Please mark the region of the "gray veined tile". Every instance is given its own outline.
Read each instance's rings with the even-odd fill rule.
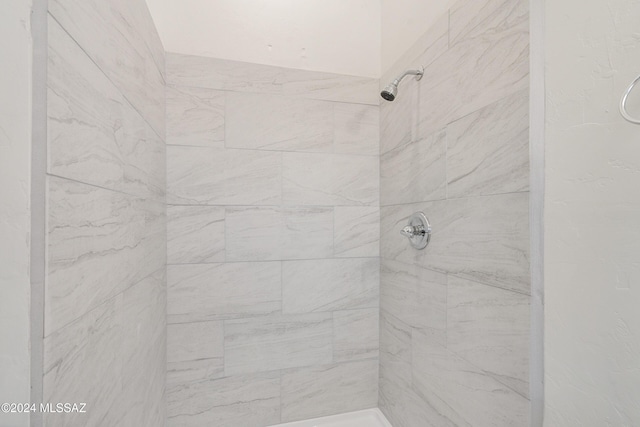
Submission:
[[[167,204],[215,205],[280,205],[282,196],[281,179],[282,159],[280,153],[259,151],[220,149],[206,147],[168,146],[167,151]]]
[[[380,369],[379,375],[381,383],[393,384],[394,387],[401,389],[411,388],[412,381],[411,362],[411,346],[412,328],[392,315],[381,309],[380,312],[380,340],[379,347]]]
[[[137,198],[121,193],[54,177],[48,177],[47,266],[45,329],[47,335],[118,294],[162,267],[166,260],[164,203]]]
[[[525,0],[462,0],[454,3],[450,10],[450,36],[452,45],[471,38],[479,37],[500,31],[505,28],[511,28],[529,20],[529,2]]]
[[[221,427],[236,427],[240,425],[248,427],[258,427],[280,423],[280,372],[262,374],[228,377],[219,379],[205,380],[186,384],[175,380],[170,376],[168,380],[167,407],[168,416],[167,427],[199,427],[206,425]]]
[[[286,422],[337,414],[363,409],[373,408],[377,406],[377,360],[373,359],[356,362],[315,366],[310,368],[294,369],[283,372],[281,389],[282,395],[282,421]]]
[[[379,256],[380,227],[380,209],[377,207],[335,207],[334,212],[334,251],[336,257],[375,257]]]
[[[226,219],[225,223],[227,243],[226,248],[227,261],[253,261],[276,260],[281,259],[282,231],[283,227],[282,210],[277,207],[228,207],[226,211]]]
[[[175,363],[206,359],[219,360],[221,364],[224,353],[224,333],[222,321],[209,321],[207,322],[198,322],[171,324],[167,325],[167,359],[169,363]]]
[[[43,401],[52,403],[63,402],[85,402],[89,410],[85,413],[52,413],[43,415],[45,425],[54,427],[80,424],[93,427],[118,425],[118,419],[121,415],[122,371],[123,359],[121,349],[123,334],[121,321],[122,295],[119,295],[44,338],[44,354]],[[93,381],[79,381],[78,378],[91,378]]]
[[[319,312],[363,308],[373,308],[378,306],[379,262],[378,258],[355,259],[332,259],[297,261],[283,261],[283,308],[283,313],[302,313]]]
[[[168,264],[187,263],[200,263],[223,262],[225,258],[225,209],[221,207],[207,206],[167,206],[167,260]]]
[[[179,323],[237,318],[269,314],[281,310],[281,268],[279,262],[257,263],[248,263],[204,264],[172,265],[168,266],[168,318],[170,323]]]
[[[379,107],[375,106],[356,104],[334,103],[334,153],[340,153],[370,155],[379,155],[380,127],[380,122]]]
[[[334,251],[333,242],[334,219],[332,208],[318,207],[301,207],[297,208],[285,206],[282,210],[283,220],[283,228],[281,234],[281,255],[284,260],[323,258],[331,257]]]
[[[163,198],[165,189],[164,143],[93,62],[59,25],[55,20],[49,18],[48,89],[47,115],[48,173],[144,197]]]
[[[446,195],[446,184],[447,166],[446,162],[447,140],[446,132],[439,132],[423,140],[410,142],[382,155],[380,161],[380,177],[381,205],[399,204],[444,199]]]
[[[377,157],[370,156],[318,154],[314,153],[283,153],[283,202],[288,205],[341,206],[376,206],[379,201],[379,162]]]
[[[336,204],[336,199],[333,181],[333,168],[334,156],[327,154],[283,153],[283,202],[292,205],[325,205],[330,206]]]
[[[511,94],[529,88],[529,19],[520,19],[503,26],[499,26],[479,37],[470,38],[455,44],[424,70],[425,74],[420,84],[419,137],[427,136],[456,120],[495,102]]]
[[[425,265],[467,279],[527,294],[530,294],[529,227],[529,193],[514,193],[509,194],[461,199],[454,199],[446,201],[446,216],[442,218],[434,217],[438,232],[424,256]]]
[[[227,245],[226,252],[228,261],[244,261],[294,259],[325,258],[333,255],[333,208],[316,207],[284,208],[268,207],[227,207],[226,231]]]
[[[186,385],[206,380],[224,377],[224,334],[222,321],[212,321],[210,322],[197,322],[191,323],[169,324],[167,332],[167,369],[173,383],[178,383]]]
[[[225,92],[208,89],[177,86],[168,86],[166,92],[166,112],[167,144],[194,146],[204,146],[218,148],[224,148],[225,144]]]
[[[451,276],[449,277],[448,308],[447,348],[522,395],[529,396],[529,342],[530,296],[480,284]]]
[[[403,83],[402,92],[394,102],[383,102],[380,106],[380,153],[383,154],[408,143],[416,140],[418,132],[417,127],[418,118],[419,94],[419,82],[413,80],[405,81]]]
[[[126,0],[117,0],[106,2],[95,0],[54,0],[49,3],[49,12],[102,70],[161,137],[164,138],[164,83],[160,69],[154,58],[158,59],[158,36],[149,31],[153,24],[148,21],[152,17],[147,13],[141,15],[139,3]],[[147,19],[146,25],[140,25],[141,20]]]
[[[380,301],[381,309],[387,312],[411,327],[420,329],[441,344],[446,344],[447,310],[447,278],[445,274],[426,269],[418,264],[408,264],[382,258],[380,293]]]
[[[226,117],[227,124],[226,135],[226,146],[236,148],[292,151],[331,152],[333,148],[333,103],[322,101],[291,98],[276,95],[272,95],[230,92],[227,96],[227,104]]]
[[[150,425],[154,414],[151,409],[159,403],[164,401],[164,392],[166,380],[167,364],[166,351],[167,347],[166,334],[166,275],[163,268],[122,293],[123,306],[122,313],[123,337],[120,349],[123,356],[122,374],[123,388],[121,395],[121,411],[118,411],[122,419],[118,424],[124,427]]]
[[[529,425],[529,400],[495,380],[492,376],[461,358],[444,347],[434,343],[426,336],[414,331],[412,338],[413,382],[415,392],[455,425],[476,426],[474,425],[508,427]]]
[[[379,406],[394,426],[403,427],[452,427],[456,425],[443,414],[415,392],[412,386],[412,336],[416,330],[382,308],[380,312],[380,366],[379,385],[380,389]],[[429,339],[433,337],[424,335]]]
[[[189,86],[243,92],[286,95],[301,98],[378,105],[378,97],[376,89],[378,85],[378,79],[342,75],[287,68],[187,55],[169,53],[166,58],[168,83]]]
[[[226,376],[233,375],[271,371],[282,369],[330,363],[332,359],[332,313],[314,313],[298,315],[275,315],[263,317],[225,321],[225,372]]]
[[[458,120],[447,127],[448,144],[447,159],[447,193],[449,198],[527,191],[529,187],[529,99],[528,90],[519,92]]]
[[[333,343],[334,362],[341,362],[371,358],[377,358],[379,345],[379,311],[377,307],[367,309],[355,310],[337,311],[333,312],[334,334]]]

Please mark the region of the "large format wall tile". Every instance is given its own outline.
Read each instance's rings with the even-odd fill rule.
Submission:
[[[175,363],[209,359],[218,363],[222,366],[224,333],[223,333],[223,321],[211,321],[207,322],[200,322],[168,324],[167,338],[168,344],[167,359],[169,363]]]
[[[380,107],[380,154],[386,153],[396,148],[407,144],[417,138],[417,119],[419,100],[418,82],[414,80],[403,82],[403,92],[392,102],[383,102]]]
[[[166,57],[167,79],[169,84],[244,92],[287,95],[310,99],[377,105],[379,101],[377,89],[378,83],[377,79],[308,71],[210,58],[170,53]]]
[[[165,179],[164,160],[165,152],[164,143],[95,64],[58,24],[55,20],[49,19],[48,85],[47,123],[48,155],[48,173],[144,197],[160,198],[164,195]]]
[[[249,319],[230,320],[225,322],[225,375],[231,375],[271,371],[281,369],[316,365],[332,362],[332,313],[314,313],[314,314],[260,317]]]
[[[447,275],[429,270],[420,265],[415,265],[389,260],[382,258],[381,274],[380,305],[382,309],[408,325],[421,330],[439,343],[446,344],[447,310]]]
[[[167,206],[167,260],[168,264],[191,263],[200,263],[223,262],[225,258],[225,208],[210,206]]]
[[[444,199],[446,195],[447,166],[446,161],[447,137],[445,132],[440,132],[423,140],[408,143],[382,155],[380,161],[380,182],[381,204],[387,205]]]
[[[377,372],[378,364],[376,359],[349,363],[326,365],[309,368],[296,369],[283,372],[282,377],[282,421],[286,422],[337,414],[362,409],[377,407]]]
[[[320,207],[298,208],[252,207],[234,207],[226,209],[226,236],[227,240],[226,255],[227,261],[257,261],[272,260],[326,258],[333,255],[333,209]]]
[[[451,6],[450,13],[450,41],[452,45],[471,38],[477,37],[481,37],[487,33],[498,32],[505,28],[509,28],[524,22],[528,22],[529,6],[529,2],[525,0],[458,0]]]
[[[123,362],[121,348],[123,337],[122,325],[119,319],[122,302],[122,295],[118,295],[64,327],[59,329],[44,339],[44,360],[43,401],[52,403],[63,402],[83,402],[87,404],[86,413],[60,413],[44,414],[44,419],[47,426],[81,425],[94,427],[103,426],[117,426],[122,413],[121,408],[122,381],[121,370]]]
[[[379,201],[379,162],[377,158],[372,156],[338,155],[295,153],[283,153],[283,202],[288,205],[343,206],[376,206]]]
[[[527,191],[529,187],[529,99],[528,90],[519,92],[465,117],[449,125],[447,129],[448,145],[446,164],[447,164],[447,194],[449,198]]]
[[[157,407],[165,403],[165,390],[167,365],[166,352],[167,345],[166,308],[166,278],[165,269],[163,268],[124,292],[122,298],[123,303],[122,318],[123,341],[121,345],[123,356],[122,377],[123,381],[122,404],[123,419],[120,425],[124,427],[152,426],[155,418],[163,415],[165,409]]]
[[[322,312],[350,309],[378,307],[379,260],[375,258],[368,259],[332,259],[283,262],[282,292],[284,313],[299,313]]]
[[[281,269],[279,261],[266,263],[237,263],[215,264],[171,265],[168,268],[168,318],[170,323],[176,323],[226,319],[269,314],[281,310]]]
[[[277,205],[281,203],[282,191],[281,177],[282,159],[280,153],[239,150],[227,150],[203,147],[168,146],[167,151],[167,203],[172,204],[213,205]]]
[[[325,101],[286,98],[281,96],[230,92],[227,96],[226,127],[226,147],[237,148],[294,151],[331,152],[333,148],[333,104]]]
[[[377,207],[336,207],[334,210],[334,253],[336,257],[375,257],[379,256],[380,225],[380,209]]]
[[[119,89],[163,139],[164,137],[164,80],[153,55],[159,50],[157,46],[150,48],[151,42],[159,42],[152,25],[137,25],[144,19],[152,19],[148,14],[145,18],[141,16],[139,1],[119,0],[105,2],[98,0],[52,0],[49,4],[49,12]]]
[[[447,217],[438,226],[439,234],[434,241],[431,251],[425,259],[428,267],[446,271],[451,274],[490,285],[529,294],[530,290],[529,250],[529,193],[515,193],[502,195],[464,199],[454,199],[446,202]]]
[[[210,322],[202,322],[169,324],[167,331],[167,370],[172,379],[172,383],[187,385],[194,382],[224,377],[224,334],[222,321],[212,321]]]
[[[48,180],[47,273],[45,300],[45,336],[118,294],[150,274],[162,268],[166,259],[164,234],[165,230],[164,204],[141,199],[121,193],[50,176]]]
[[[478,197],[386,207],[382,209],[381,222],[381,254],[383,258],[399,261],[451,274],[490,285],[525,293],[530,293],[529,250],[529,225],[528,210],[529,196],[527,192],[482,197]],[[410,246],[406,238],[399,233],[410,215],[418,211],[423,211],[431,221],[433,231],[431,243],[425,250],[417,251]]]
[[[167,144],[173,145],[204,146],[216,148],[225,148],[225,92],[201,88],[180,87],[168,86],[166,92]]]
[[[168,371],[169,425],[202,425],[260,427],[281,422],[280,412],[291,418],[350,411],[375,406],[377,393],[379,246],[379,122],[377,80],[170,54],[168,58],[168,171],[167,175],[168,227],[168,280],[169,356]],[[281,264],[288,264],[287,288],[283,293]],[[286,389],[279,386],[282,374],[289,378]],[[288,302],[288,308],[283,308],[283,296]],[[287,403],[281,407],[281,394]],[[263,392],[249,387],[264,387]]]
[[[380,83],[381,89],[402,71],[422,65],[426,68],[422,80],[405,79],[395,102],[381,102],[381,183],[380,247],[381,263],[380,306],[380,407],[395,427],[528,426],[530,407],[528,398],[529,278],[529,27],[528,4],[525,0],[458,0],[385,74]],[[430,246],[418,252],[399,232],[414,212],[424,212],[431,222],[432,232]],[[442,138],[439,146],[426,146],[438,138]]]
[[[530,327],[529,296],[449,276],[447,319],[448,323],[447,336],[447,348],[524,396],[529,395],[529,337]]]
[[[340,153],[370,155],[378,155],[379,151],[379,107],[375,106],[355,104],[337,103],[334,106],[334,153]]]
[[[508,427],[528,425],[529,403],[527,399],[497,381],[491,376],[440,345],[433,343],[429,338],[414,331],[412,342],[413,379],[415,388],[419,395],[426,400],[439,412],[458,425],[504,426]]]
[[[412,383],[411,350],[412,328],[394,316],[385,311],[384,307],[380,308],[380,346],[379,350],[380,354],[380,381],[385,380],[402,388],[410,388]]]
[[[453,45],[434,62],[425,69],[425,74],[420,83],[419,137],[426,137],[456,120],[462,117],[509,95],[529,87],[529,26],[528,14],[516,20],[507,20],[507,25],[494,28],[487,27],[481,36],[470,38]]]
[[[280,373],[271,373],[231,377],[213,380],[204,379],[190,384],[177,383],[170,374],[168,380],[168,412],[167,427],[200,427],[205,426],[228,427],[260,427],[280,423]]]
[[[341,362],[378,357],[379,339],[379,308],[372,308],[357,310],[337,311],[333,312],[333,353],[335,362]]]
[[[160,402],[164,402],[164,390],[166,367],[165,351],[166,341],[165,305],[166,301],[164,270],[162,269],[46,337],[44,341],[44,368],[43,389],[45,402],[86,403],[86,414],[68,413],[46,414],[44,418],[47,426],[85,425],[90,426],[151,426],[160,409],[154,410]]]
[[[44,424],[51,426],[75,425],[92,426],[147,427],[164,425],[166,414],[165,388],[167,367],[166,352],[166,226],[165,203],[166,179],[165,113],[164,51],[145,2],[141,0],[88,1],[70,0],[51,0],[48,5],[47,130],[47,249],[44,312],[44,351],[43,402],[87,402],[86,414],[43,414]]]

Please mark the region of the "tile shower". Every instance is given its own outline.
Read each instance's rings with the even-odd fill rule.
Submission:
[[[168,426],[267,425],[377,407],[379,266],[379,181],[377,81],[167,53],[168,350]]]
[[[87,401],[92,410],[83,415],[45,414],[44,425],[259,427],[379,407],[394,427],[453,426],[526,426],[529,422],[529,38],[528,1],[458,1],[380,80],[266,66],[170,53],[165,54],[144,1],[50,0],[48,25],[47,246],[42,401]],[[430,218],[434,231],[431,244],[423,251],[413,249],[399,232],[410,215],[420,210]],[[380,101],[379,92],[399,72],[424,65],[423,80],[405,80],[394,103]]]

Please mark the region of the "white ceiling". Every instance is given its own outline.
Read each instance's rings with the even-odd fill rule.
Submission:
[[[150,9],[166,51],[293,68],[362,76],[378,77],[409,47],[445,9],[448,0],[147,0]]]

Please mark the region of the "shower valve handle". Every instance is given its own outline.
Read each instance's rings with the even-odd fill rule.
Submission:
[[[399,231],[403,236],[407,237],[412,247],[416,249],[424,249],[430,242],[432,230],[430,222],[422,212],[417,212],[410,217],[406,226]]]
[[[421,225],[415,226],[407,225],[401,230],[401,234],[408,238],[411,238],[419,236],[424,236],[426,233],[425,227]]]

